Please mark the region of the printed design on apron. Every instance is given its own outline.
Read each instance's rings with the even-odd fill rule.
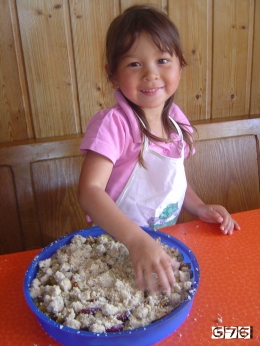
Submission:
[[[144,226],[157,229],[175,224],[180,213],[185,195],[187,184],[184,166],[184,146],[182,133],[180,128],[174,120],[170,118],[176,128],[181,139],[181,147],[179,148],[180,158],[171,158],[149,148],[148,143],[148,138],[144,136],[144,145],[143,156],[146,168],[142,167],[138,161],[130,177],[116,202],[120,210],[139,226]]]
[[[159,216],[160,217],[151,217],[148,221],[148,226],[153,229],[155,229],[170,226],[176,224],[180,212],[180,208],[178,206],[178,202],[172,204],[168,204],[166,207]]]

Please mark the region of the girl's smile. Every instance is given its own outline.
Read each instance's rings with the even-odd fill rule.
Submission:
[[[179,60],[174,54],[173,56],[168,52],[163,52],[156,46],[149,34],[145,33],[141,33],[127,53],[123,56],[119,64],[115,76],[111,79],[114,84],[123,94],[129,100],[143,109],[147,116],[149,113],[161,115],[162,110],[165,102],[169,97],[173,95],[178,87],[182,71]]]
[[[162,90],[162,88],[152,88],[154,89],[145,90],[141,90],[142,93],[147,94],[147,96],[152,96],[154,95],[158,92]]]

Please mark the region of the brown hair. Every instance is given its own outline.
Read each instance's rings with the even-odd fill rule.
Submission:
[[[106,58],[108,66],[108,78],[111,80],[116,72],[120,60],[131,47],[139,35],[144,32],[149,34],[157,47],[162,51],[166,51],[177,56],[180,62],[180,67],[188,65],[183,55],[178,29],[166,14],[152,6],[148,5],[136,5],[127,9],[113,20],[108,30],[106,38]],[[150,133],[150,128],[143,111],[140,107],[132,103],[130,100],[126,99],[133,110],[137,117],[141,132],[153,141],[165,141],[165,140]],[[178,132],[168,117],[173,101],[174,95],[172,95],[165,103],[162,113],[162,119],[163,127],[169,139],[170,132]],[[191,133],[184,124],[178,124],[182,130],[184,139],[189,146],[191,155],[193,148],[193,141]],[[140,152],[139,161],[143,166],[142,152]],[[145,126],[140,121],[138,117],[142,120]]]

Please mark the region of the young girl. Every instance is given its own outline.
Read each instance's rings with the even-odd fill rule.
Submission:
[[[179,84],[183,68],[186,64],[181,48],[178,31],[175,26],[164,13],[151,6],[137,6],[130,8],[114,19],[108,30],[106,41],[106,56],[107,60],[106,71],[109,79],[115,89],[116,105],[108,110],[101,110],[90,120],[80,150],[86,154],[80,177],[78,196],[80,205],[88,216],[98,225],[127,247],[135,270],[137,283],[141,289],[148,289],[152,294],[158,290],[157,283],[154,273],[156,273],[162,290],[168,295],[174,280],[173,269],[177,266],[162,249],[140,226],[148,226],[152,228],[161,228],[175,223],[182,207],[206,222],[219,223],[223,234],[232,234],[234,228],[239,229],[239,225],[231,217],[224,207],[217,205],[205,205],[187,183],[183,163],[184,159],[194,153],[192,137],[192,128],[184,114],[173,102],[173,96]]]

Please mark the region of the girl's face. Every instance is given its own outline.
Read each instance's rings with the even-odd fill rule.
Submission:
[[[161,114],[165,102],[169,97],[173,95],[178,87],[182,71],[179,60],[175,55],[171,56],[169,52],[162,52],[155,44],[150,36],[143,32],[136,40],[130,49],[121,59],[115,75],[111,80],[115,87],[121,90],[124,96],[134,103],[142,108],[146,115],[150,112],[158,111],[158,114]]]

